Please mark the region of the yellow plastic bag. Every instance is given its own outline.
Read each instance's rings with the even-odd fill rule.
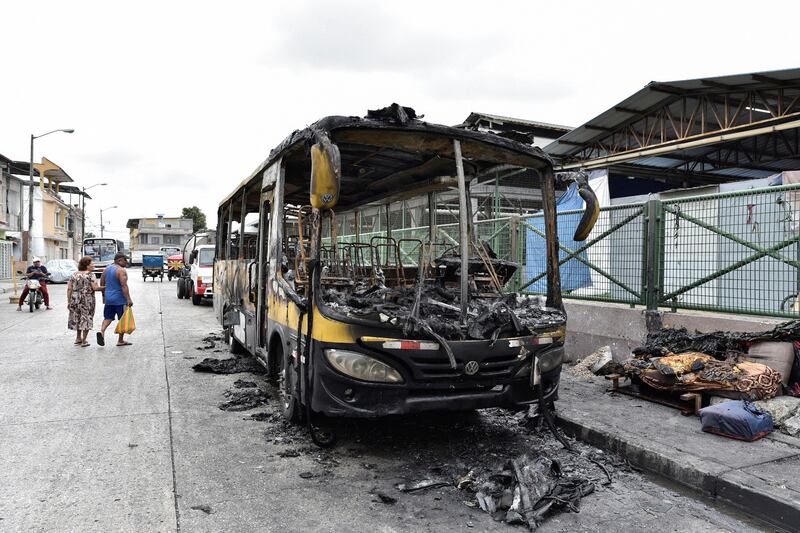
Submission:
[[[123,315],[117,324],[115,330],[115,334],[130,334],[134,332],[136,328],[134,316],[132,311],[132,307],[128,306],[124,312]]]

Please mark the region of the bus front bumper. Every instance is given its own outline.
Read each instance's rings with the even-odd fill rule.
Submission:
[[[400,384],[366,382],[343,375],[331,367],[324,359],[324,355],[319,352],[318,364],[312,394],[312,409],[316,412],[335,417],[369,418],[429,411],[462,411],[482,408],[501,407],[511,408],[539,402],[539,387],[543,387],[544,398],[547,403],[557,400],[561,365],[541,374],[538,385],[531,386],[531,371],[530,362],[515,368],[513,377],[501,380],[471,379],[465,376],[461,379],[427,382],[410,379],[408,372],[403,373],[408,382]],[[559,350],[563,353],[563,346],[550,348]]]

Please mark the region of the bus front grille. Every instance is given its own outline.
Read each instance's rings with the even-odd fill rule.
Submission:
[[[412,356],[410,359],[414,372],[419,379],[435,379],[454,378],[466,376],[464,369],[465,365],[470,359],[456,358],[457,368],[453,369],[450,365],[448,358],[441,353],[437,357],[425,356]],[[493,379],[510,377],[520,362],[516,355],[490,357],[479,361],[479,369],[477,373],[467,377],[479,379],[491,378]]]

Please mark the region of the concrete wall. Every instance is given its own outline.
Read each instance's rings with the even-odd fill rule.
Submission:
[[[610,346],[615,360],[622,360],[628,357],[632,349],[643,344],[647,333],[645,312],[643,308],[631,308],[625,305],[571,300],[565,300],[565,306],[568,316],[566,350],[568,361],[582,358],[603,346]],[[691,331],[709,332],[717,330],[751,332],[768,330],[787,320],[729,314],[689,311],[681,311],[677,313],[667,312],[660,313],[663,326],[676,328],[684,327]]]

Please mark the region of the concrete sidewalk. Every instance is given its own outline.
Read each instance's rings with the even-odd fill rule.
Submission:
[[[610,383],[598,377],[592,382],[580,381],[566,371],[562,375],[560,398],[556,405],[559,422],[567,434],[625,457],[635,466],[677,482],[734,506],[777,526],[795,532],[800,522],[800,440],[775,432],[762,440],[751,443],[738,441],[702,432],[698,418],[682,416],[677,410],[647,401],[609,392]]]
[[[6,294],[11,295],[14,291],[14,287],[13,283],[11,279],[0,279],[0,295]],[[23,281],[18,279],[17,284],[18,291],[21,291],[23,287]]]

